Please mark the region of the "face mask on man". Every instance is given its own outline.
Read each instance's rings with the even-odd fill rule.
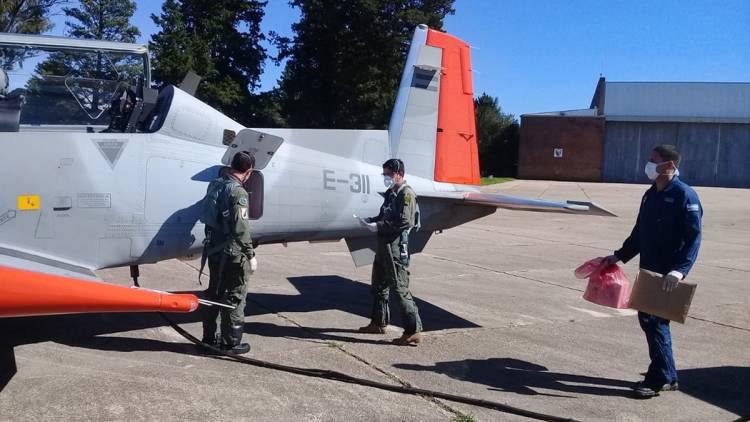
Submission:
[[[393,177],[389,176],[384,176],[384,184],[387,189],[391,188],[393,186],[394,182],[394,181]]]
[[[648,178],[653,181],[657,179],[660,174],[657,169],[657,166],[667,163],[666,162],[658,163],[648,162],[646,163],[644,171]],[[680,170],[675,168],[674,172],[674,176],[678,176]]]

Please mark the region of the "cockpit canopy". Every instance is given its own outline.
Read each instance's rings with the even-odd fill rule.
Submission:
[[[150,86],[147,50],[143,46],[87,40],[75,40],[53,37],[6,34],[0,34],[0,80],[5,73],[8,82],[7,87],[0,92],[0,122],[11,119],[14,112],[19,115],[17,124],[37,126],[54,125],[97,127],[109,126],[112,117],[108,111],[127,90]]]

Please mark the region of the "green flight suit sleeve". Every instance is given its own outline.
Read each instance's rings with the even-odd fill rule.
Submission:
[[[251,232],[249,214],[249,198],[247,193],[243,187],[235,187],[231,192],[231,199],[229,222],[230,234],[234,239],[235,246],[238,252],[244,255],[249,259],[255,256],[252,244]]]
[[[395,208],[392,219],[383,219],[377,222],[378,233],[385,235],[398,234],[414,226],[415,222],[416,208],[416,195],[412,189],[408,186],[399,193],[394,202]]]

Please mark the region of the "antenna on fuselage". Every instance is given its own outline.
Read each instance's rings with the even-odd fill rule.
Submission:
[[[183,81],[179,85],[180,89],[185,92],[194,97],[202,77],[191,70],[185,75]]]

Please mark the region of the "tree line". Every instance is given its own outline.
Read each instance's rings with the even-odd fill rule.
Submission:
[[[151,16],[158,29],[149,40],[153,82],[157,87],[179,83],[190,69],[203,77],[195,96],[247,127],[281,127],[382,129],[387,127],[411,37],[416,26],[422,23],[442,31],[445,17],[454,13],[453,0],[290,0],[289,4],[300,12],[300,19],[292,25],[292,37],[283,37],[274,32],[264,33],[260,27],[268,1],[248,0],[165,0],[159,13]],[[0,4],[0,32],[42,33],[52,28],[50,13],[57,7],[65,16],[66,36],[134,43],[141,32],[130,21],[138,5],[132,0],[3,0]],[[482,175],[514,176],[518,146],[518,125],[512,115],[503,112],[496,98],[483,94],[475,100]],[[259,93],[260,79],[268,59],[286,66],[274,89]],[[265,43],[271,43],[278,52],[270,56]]]

